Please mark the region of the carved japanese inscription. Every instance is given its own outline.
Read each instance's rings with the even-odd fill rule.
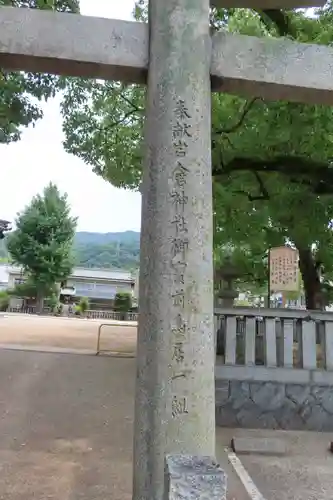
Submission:
[[[187,164],[187,155],[192,132],[191,116],[184,100],[178,99],[175,106],[174,115],[174,122],[172,128],[172,134],[175,164],[171,177],[172,186],[171,197],[172,215],[171,222],[173,237],[171,244],[171,262],[173,273],[172,303],[174,312],[173,317],[174,322],[171,330],[172,342],[171,376],[172,380],[172,405],[171,412],[173,418],[188,414],[189,408],[188,398],[182,389],[182,381],[187,378],[190,372],[186,353],[189,340],[189,330],[186,318],[188,298],[186,294],[186,276],[187,258],[190,242],[188,236],[187,207],[189,200],[187,192],[187,178],[189,171]]]

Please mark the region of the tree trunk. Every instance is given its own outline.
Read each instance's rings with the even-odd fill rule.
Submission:
[[[298,248],[299,254],[299,259],[300,271],[302,275],[303,280],[306,304],[306,308],[311,310],[324,308],[320,279],[320,275],[314,258],[312,252],[310,248],[304,249]]]
[[[36,304],[36,313],[38,314],[42,314],[44,307],[44,295],[40,290],[38,293],[37,291]]]

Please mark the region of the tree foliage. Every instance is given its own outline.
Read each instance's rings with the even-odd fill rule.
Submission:
[[[90,304],[89,299],[86,297],[82,297],[81,296],[80,301],[77,307],[80,312],[80,314],[84,314],[83,315],[89,310]]]
[[[22,266],[24,273],[32,284],[36,286],[37,290],[38,308],[42,307],[44,297],[55,284],[67,279],[71,272],[74,262],[72,248],[76,225],[76,219],[71,217],[66,195],[61,195],[55,185],[49,184],[44,190],[43,195],[38,195],[32,199],[31,203],[18,216],[16,222],[16,230],[9,235],[7,244],[8,250],[14,263]]]
[[[27,72],[13,72],[2,69],[0,71],[0,143],[6,144],[20,139],[22,128],[30,124],[35,125],[36,121],[42,117],[43,113],[37,101],[46,100],[54,96],[57,91],[64,88],[66,84],[66,79],[57,76],[46,74],[38,74]],[[0,0],[0,7],[5,6],[54,10],[65,12],[79,12],[79,0]]]
[[[10,296],[23,298],[30,299],[36,299],[38,295],[38,286],[34,280],[30,277],[22,283],[15,285],[14,288],[7,290],[7,292]],[[55,295],[59,295],[59,291],[56,285],[54,283],[49,285],[45,285],[43,289],[45,297],[49,297]]]
[[[0,290],[0,311],[6,311],[9,305],[10,301],[10,297],[7,291],[4,290]]]
[[[126,292],[119,292],[115,295],[114,304],[114,309],[119,312],[123,312],[125,313],[130,311],[132,307],[132,295]]]
[[[324,278],[328,281],[333,271],[332,201],[333,181],[332,108],[286,102],[269,102],[259,98],[248,100],[234,95],[214,94],[212,98],[212,152],[215,226],[215,257],[218,262],[227,253],[232,254],[235,263],[240,267],[246,280],[262,285],[267,279],[267,249],[286,242],[299,248],[300,265],[309,309],[322,306],[319,268],[324,269]],[[116,186],[139,190],[142,174],[142,138],[146,89],[133,85],[126,86],[118,83],[73,79],[67,88],[62,108],[64,118],[65,148],[93,166],[95,172]],[[223,29],[232,32],[263,37],[275,37],[282,34],[306,43],[330,44],[333,39],[333,16],[331,2],[323,9],[317,9],[316,17],[308,18],[302,10],[283,13],[276,11],[255,12],[248,9],[214,9],[211,13],[212,30]],[[146,14],[146,1],[140,0],[136,8],[136,16],[142,19]]]

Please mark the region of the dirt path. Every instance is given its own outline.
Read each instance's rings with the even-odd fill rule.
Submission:
[[[131,500],[132,476],[133,411],[134,405],[135,360],[92,356],[0,350],[0,500],[106,500]],[[332,498],[333,481],[331,472],[333,467],[332,456],[326,451],[330,435],[323,434],[225,429],[218,428],[216,456],[228,475],[228,500],[258,500],[258,496],[250,497],[230,466],[225,450],[234,435],[281,437],[290,445],[290,452],[284,457],[273,457],[250,455],[240,457],[244,466],[262,495],[260,500],[328,500]]]
[[[95,350],[97,343],[97,334],[99,325],[104,323],[108,326],[103,326],[101,336],[101,349],[111,351],[134,354],[136,351],[136,342],[137,330],[136,326],[124,326],[110,321],[60,318],[50,317],[51,318],[22,315],[5,315],[0,318],[0,344],[15,344],[31,346],[57,347],[74,349]]]
[[[131,500],[132,478],[132,448],[133,398],[135,374],[135,360],[103,357],[6,351],[0,349],[0,500],[106,500]]]

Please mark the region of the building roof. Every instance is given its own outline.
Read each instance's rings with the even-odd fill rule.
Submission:
[[[102,279],[115,280],[128,281],[134,281],[134,277],[130,271],[120,270],[104,269],[90,268],[80,268],[76,267],[78,268],[74,268],[73,272],[71,275],[72,278],[79,278]]]
[[[134,282],[135,278],[130,271],[123,270],[119,270],[90,268],[85,268],[75,267],[70,277],[71,278],[79,278],[109,280]],[[5,264],[0,266],[0,282],[2,281],[2,277],[4,278],[3,282],[8,282],[8,274],[21,274],[23,269]]]

